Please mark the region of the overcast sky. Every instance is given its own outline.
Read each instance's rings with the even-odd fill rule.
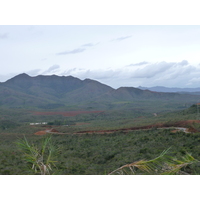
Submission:
[[[55,74],[61,76],[67,76],[71,75],[83,79],[88,78],[96,80],[115,88],[122,86],[129,86],[133,87],[144,86],[148,87],[155,86],[178,87],[200,87],[200,26],[167,26],[157,25],[159,26],[143,25],[139,26],[135,25],[119,25],[115,26],[107,25],[103,26],[99,25],[69,25],[43,26],[23,25],[8,26],[0,25],[0,62],[1,66],[0,79],[1,83],[16,75],[22,73],[26,73],[31,76]]]

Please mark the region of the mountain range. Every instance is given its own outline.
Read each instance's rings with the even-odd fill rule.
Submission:
[[[176,88],[178,87],[170,88],[161,86],[149,87],[145,87],[139,86],[138,89],[144,90],[148,90],[158,92],[168,92],[173,93],[171,92],[182,93],[200,93],[200,88]]]
[[[88,105],[93,104],[113,102],[128,101],[134,101],[165,100],[196,101],[200,97],[196,95],[181,94],[175,93],[170,93],[158,92],[147,90],[143,88],[125,87],[121,87],[117,89],[114,89],[111,87],[94,80],[89,79],[81,80],[75,77],[71,76],[62,76],[52,75],[48,76],[40,75],[32,77],[24,73],[16,76],[0,84],[0,106],[17,107],[26,107],[53,108],[70,105],[75,105],[86,104]]]

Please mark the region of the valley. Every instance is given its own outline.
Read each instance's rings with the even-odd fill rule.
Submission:
[[[44,138],[51,133],[53,144],[60,149],[58,155],[56,155],[56,166],[54,169],[54,174],[107,174],[125,164],[142,159],[153,159],[166,149],[171,148],[170,155],[179,158],[187,152],[191,153],[197,160],[200,160],[200,126],[199,105],[200,95],[192,93],[173,93],[155,92],[147,90],[142,90],[132,87],[123,87],[116,89],[96,81],[88,79],[82,80],[74,77],[44,76],[31,77],[25,74],[21,74],[5,82],[0,84],[0,174],[36,174],[31,168],[31,164],[24,159],[22,151],[17,147],[16,142],[24,137],[32,144],[39,145]],[[185,171],[190,174],[200,174],[200,168],[196,165],[191,167],[186,168]]]

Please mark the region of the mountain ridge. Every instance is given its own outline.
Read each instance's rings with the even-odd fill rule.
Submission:
[[[191,92],[200,92],[200,87],[196,88],[184,88],[172,87],[174,88],[170,87],[159,86],[149,87],[144,87],[140,86],[136,88],[143,90],[148,90],[156,92],[174,92],[178,93],[186,92],[190,93],[189,92],[193,93]]]
[[[32,77],[24,73],[16,76],[10,79],[5,82],[0,84],[0,105],[5,106],[14,106],[46,107],[46,105],[78,105],[85,104],[89,105],[94,102],[102,104],[115,102],[130,101],[137,101],[162,100],[166,101],[170,100],[191,101],[191,100],[196,101],[196,99],[200,97],[196,95],[187,95],[175,93],[156,92],[148,90],[142,90],[138,88],[130,87],[122,87],[115,89],[105,84],[103,84],[95,80],[89,79],[80,80],[80,79],[72,76],[40,75]]]

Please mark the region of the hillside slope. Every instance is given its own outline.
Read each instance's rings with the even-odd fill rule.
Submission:
[[[106,85],[94,80],[89,79],[81,80],[77,78],[70,76],[55,76],[57,75],[46,76],[40,75],[35,77],[31,77],[26,74],[20,74],[3,83],[0,83],[0,106],[16,107],[23,106],[54,108],[61,106],[72,105],[86,105],[91,107],[90,104],[94,105],[110,103],[124,101],[126,102],[131,101],[148,101],[150,100],[155,101],[159,100],[183,102],[188,103],[192,103],[196,102],[200,99],[199,95],[171,93],[155,92],[147,90],[142,90],[137,88],[131,87],[121,87],[117,89],[114,89]]]

